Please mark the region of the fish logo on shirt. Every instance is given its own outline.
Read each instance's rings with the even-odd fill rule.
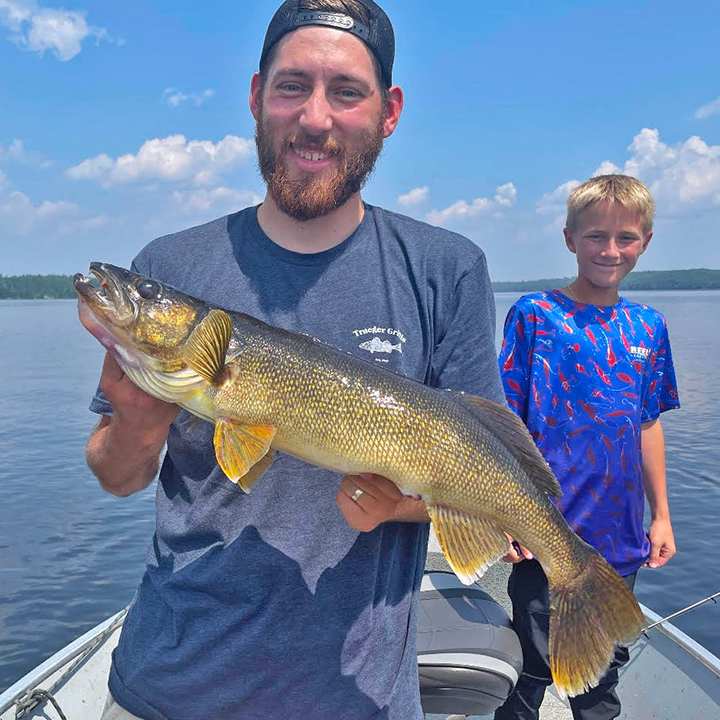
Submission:
[[[382,340],[376,336],[369,341],[360,344],[358,348],[366,350],[373,354],[378,353],[386,353],[390,354],[395,350],[402,354],[402,343],[394,344],[387,340]]]

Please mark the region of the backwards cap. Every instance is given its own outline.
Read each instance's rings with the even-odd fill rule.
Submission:
[[[284,35],[296,29],[309,25],[323,25],[347,31],[361,39],[373,53],[380,66],[382,78],[387,87],[392,86],[392,70],[395,48],[394,32],[390,21],[384,11],[372,0],[356,0],[365,7],[369,16],[369,21],[367,25],[343,13],[301,9],[304,0],[286,0],[275,13],[267,29],[259,65],[262,72],[272,49]]]

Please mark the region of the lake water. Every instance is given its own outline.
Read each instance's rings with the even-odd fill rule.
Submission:
[[[84,462],[84,443],[97,418],[85,409],[96,385],[103,349],[78,323],[74,301],[0,301],[0,580],[0,692],[73,639],[128,604],[143,571],[145,549],[152,535],[154,520],[154,487],[123,500],[102,492]],[[720,506],[720,449],[716,440],[720,416],[720,374],[717,367],[720,350],[720,291],[632,293],[626,297],[649,304],[665,313],[669,325],[682,408],[664,415],[671,508],[678,550],[677,556],[662,570],[641,570],[636,588],[640,601],[664,615],[720,590],[720,564],[715,538]],[[677,619],[676,625],[720,656],[720,608],[710,603]],[[499,331],[505,315],[518,294],[501,293],[496,296]]]

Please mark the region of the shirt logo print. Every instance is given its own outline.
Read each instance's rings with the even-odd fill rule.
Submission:
[[[364,340],[358,346],[360,349],[370,353],[376,362],[387,363],[388,359],[382,355],[391,355],[395,352],[399,354],[403,354],[403,345],[406,341],[406,338],[402,332],[392,327],[371,326],[366,328],[353,330],[353,334],[356,338]],[[370,334],[371,339],[365,340],[364,338]]]

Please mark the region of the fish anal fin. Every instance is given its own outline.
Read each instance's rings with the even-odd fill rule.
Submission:
[[[441,548],[449,565],[464,584],[470,584],[481,577],[488,568],[508,551],[508,539],[504,532],[491,520],[470,515],[439,505],[428,503],[427,509]]]
[[[193,330],[185,344],[184,357],[188,365],[211,384],[216,386],[221,385],[226,376],[225,361],[230,341],[232,330],[232,322],[228,314],[221,310],[212,309]]]
[[[220,418],[215,424],[214,443],[216,456],[218,463],[228,478],[239,485],[245,492],[249,492],[253,485],[272,462],[272,454],[269,449],[276,432],[276,428],[269,426],[253,426],[243,425],[233,421]],[[260,464],[267,458],[266,464]]]
[[[456,399],[470,409],[489,431],[499,438],[518,461],[532,482],[551,497],[558,499],[562,496],[562,490],[549,465],[540,452],[520,417],[506,407],[481,397],[459,393],[453,393]]]

